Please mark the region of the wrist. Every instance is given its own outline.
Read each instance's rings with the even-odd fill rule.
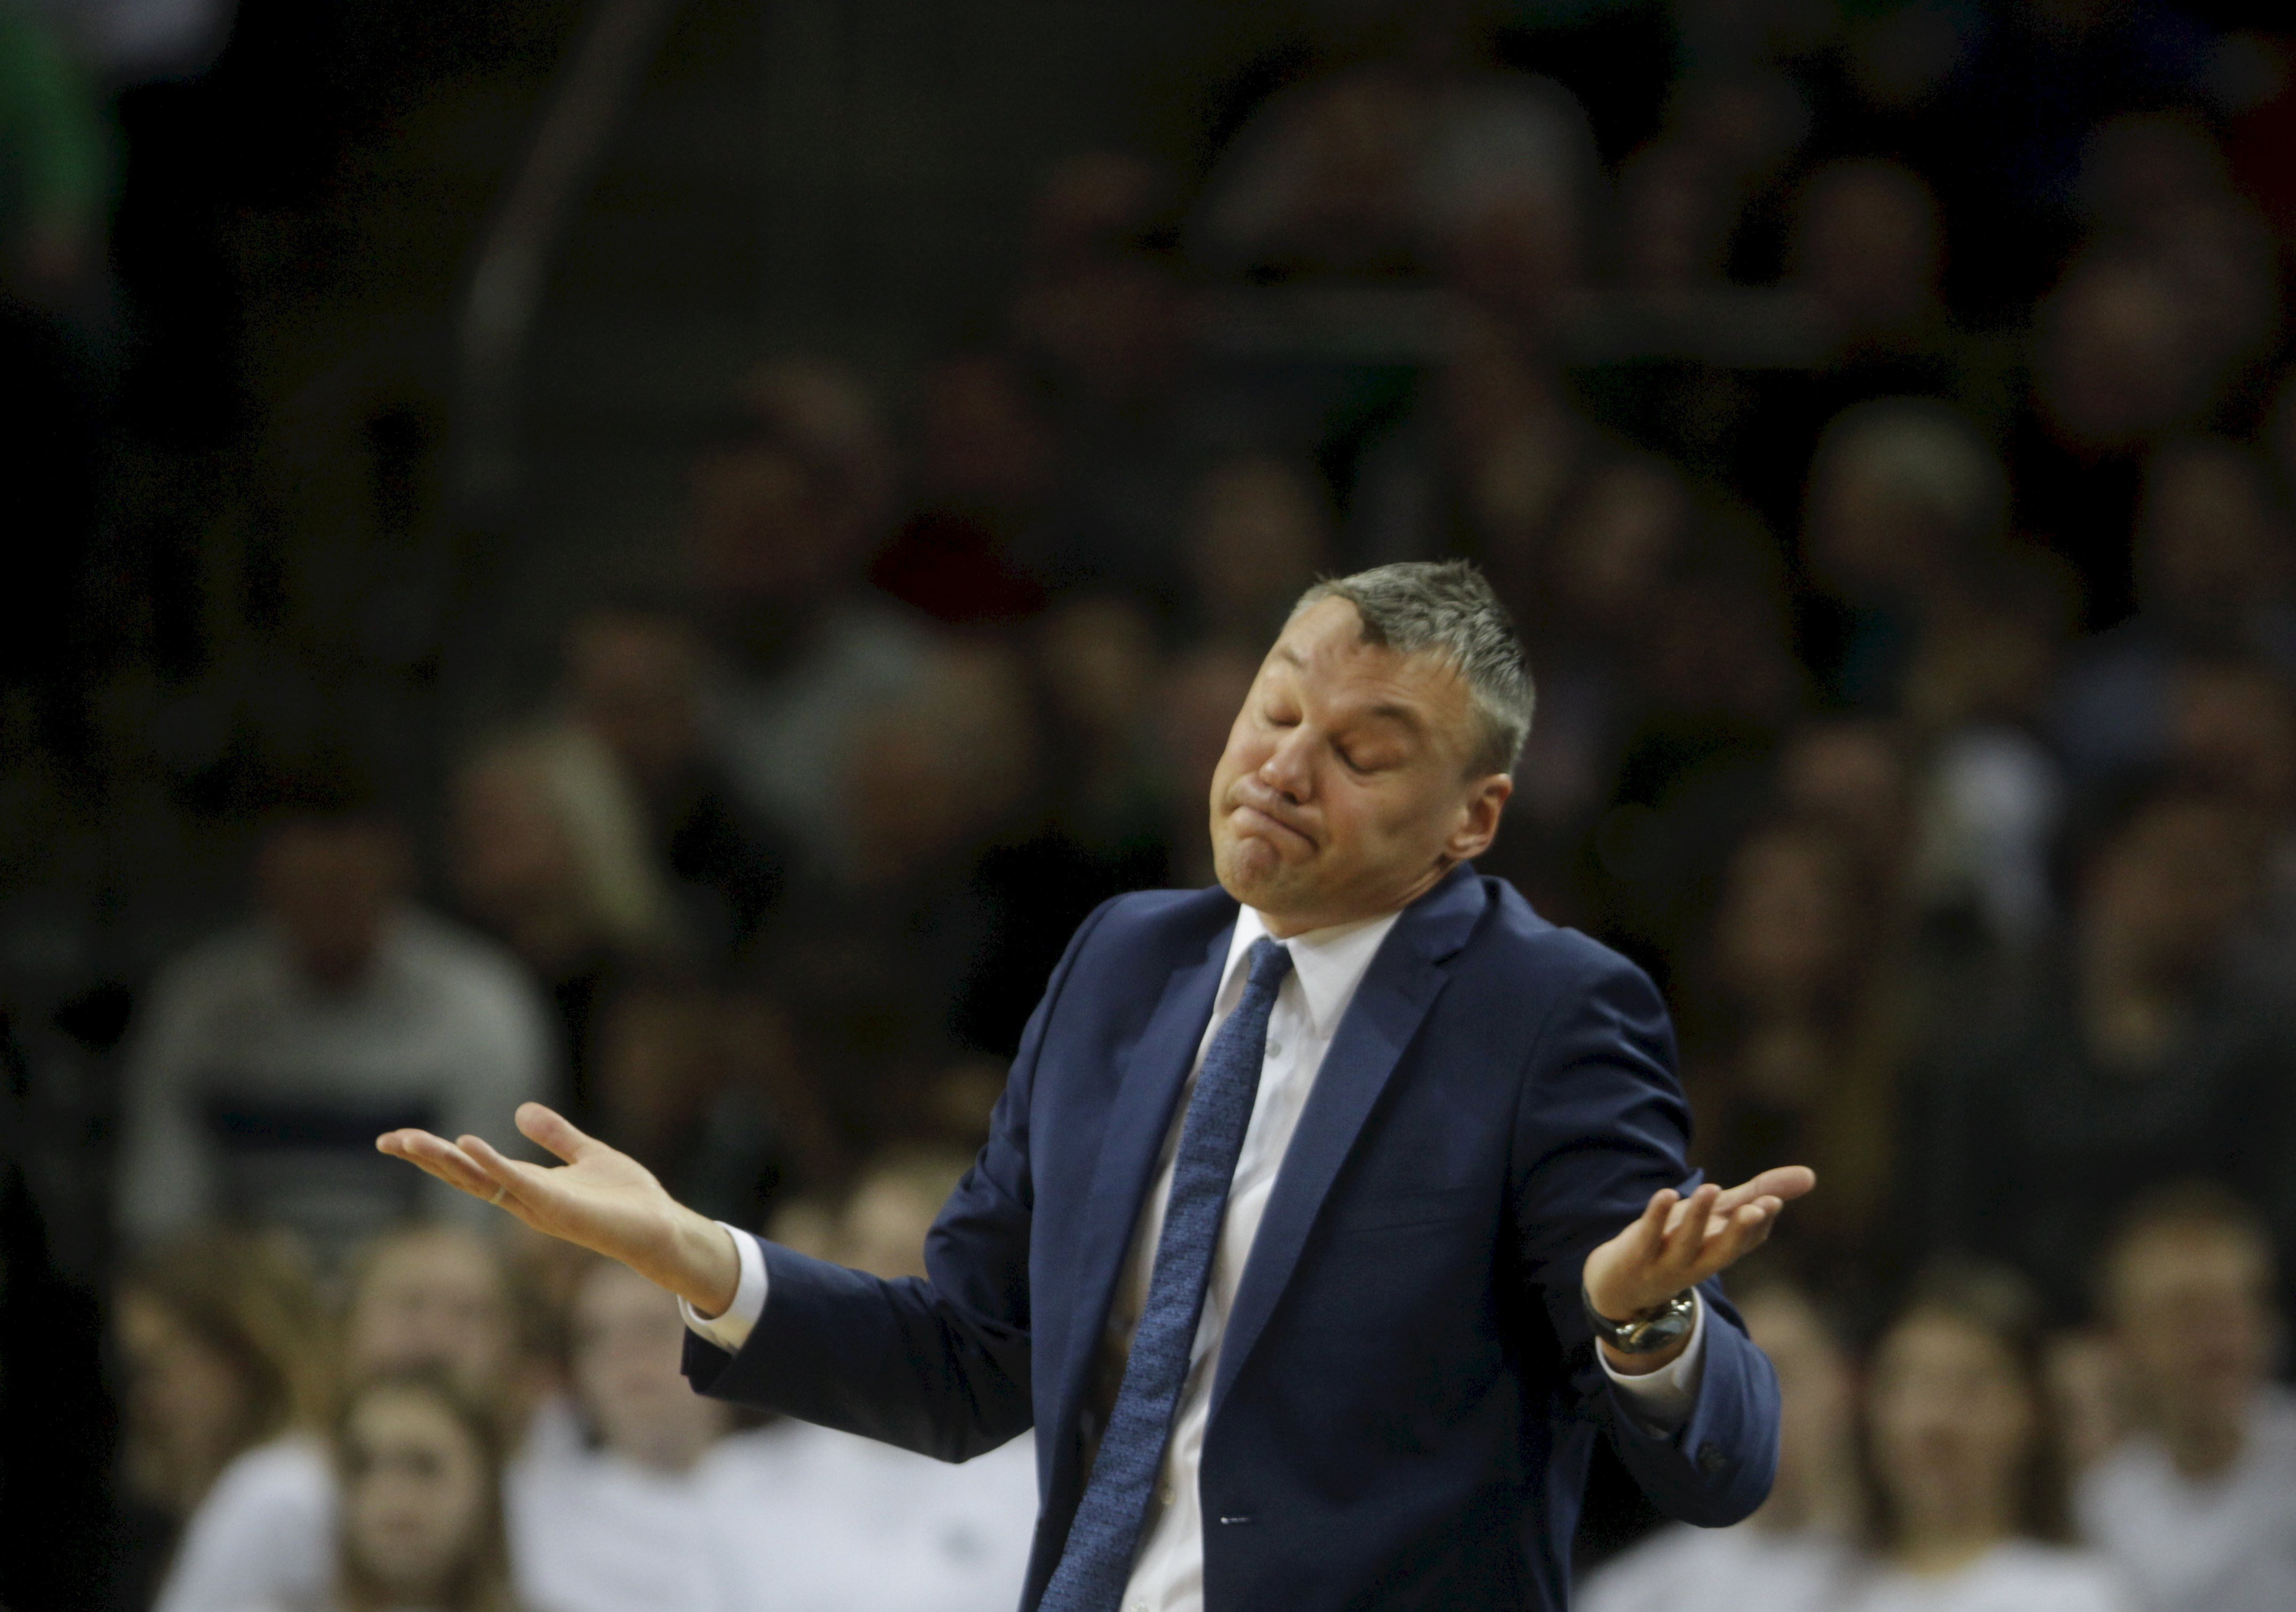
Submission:
[[[715,1320],[732,1307],[741,1281],[741,1258],[731,1232],[716,1222],[681,1206],[669,1240],[671,1255],[663,1275],[655,1277],[656,1282],[688,1302],[699,1316]]]
[[[1694,1289],[1685,1289],[1624,1313],[1606,1310],[1588,1288],[1582,1285],[1582,1308],[1606,1356],[1623,1370],[1648,1371],[1679,1355],[1694,1329],[1698,1314]]]

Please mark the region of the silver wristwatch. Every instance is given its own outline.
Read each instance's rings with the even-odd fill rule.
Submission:
[[[1632,1356],[1660,1353],[1688,1338],[1693,1328],[1696,1315],[1695,1290],[1686,1289],[1656,1306],[1626,1321],[1614,1321],[1598,1313],[1582,1286],[1582,1306],[1597,1338],[1621,1354]]]

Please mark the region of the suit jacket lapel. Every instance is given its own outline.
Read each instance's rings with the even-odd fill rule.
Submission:
[[[1102,1345],[1113,1293],[1177,1105],[1212,1010],[1233,931],[1232,922],[1218,932],[1200,961],[1173,972],[1128,1060],[1108,1115],[1076,1250],[1076,1301],[1067,1347],[1059,1364],[1058,1425],[1072,1429]]]
[[[1462,946],[1484,907],[1484,890],[1464,864],[1408,909],[1390,933],[1363,978],[1324,1060],[1276,1178],[1250,1251],[1220,1348],[1211,1407],[1214,1417],[1291,1278],[1314,1221],[1365,1124],[1445,982],[1444,962]]]

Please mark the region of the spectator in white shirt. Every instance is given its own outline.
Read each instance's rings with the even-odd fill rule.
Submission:
[[[723,1612],[731,1606],[725,1551],[711,1536],[716,1510],[708,1498],[723,1479],[707,1458],[730,1425],[730,1407],[693,1393],[678,1369],[685,1330],[675,1299],[622,1265],[601,1259],[585,1270],[573,1292],[570,1354],[577,1396],[599,1446],[540,1463],[512,1492],[512,1537],[521,1596],[536,1612]]]
[[[1858,1531],[1854,1384],[1850,1362],[1824,1316],[1803,1289],[1773,1275],[1739,1286],[1738,1304],[1750,1332],[1776,1370],[1783,1404],[1777,1476],[1768,1501],[1747,1522],[1722,1530],[1670,1525],[1590,1575],[1578,1602],[1587,1612],[1673,1612],[1688,1606],[1760,1608],[1763,1612],[1832,1612],[1828,1597],[1841,1583]]]
[[[355,802],[338,797],[275,822],[258,858],[258,919],[200,945],[162,971],[141,1027],[127,1075],[127,1133],[119,1178],[119,1215],[131,1240],[143,1242],[218,1215],[293,1227],[330,1263],[421,1205],[464,1221],[484,1207],[441,1188],[417,1194],[370,1143],[378,1125],[418,1113],[451,1133],[490,1122],[507,1104],[548,1095],[551,1044],[543,1005],[516,965],[492,946],[414,908],[404,896],[410,863],[397,829]]]
[[[241,1457],[280,1440],[308,1436],[324,1420],[324,1388],[317,1299],[300,1260],[278,1239],[203,1232],[169,1240],[135,1261],[117,1284],[112,1332],[121,1376],[123,1498],[151,1518],[115,1547],[111,1577],[119,1605],[148,1605],[174,1537]]]
[[[2120,1563],[2152,1612],[2276,1612],[2296,1604],[2296,1401],[2268,1379],[2280,1330],[2270,1307],[2274,1261],[2269,1237],[2254,1214],[2224,1190],[2198,1182],[2168,1190],[2134,1207],[2103,1258],[2102,1297],[2135,1432],[2082,1483],[2077,1496],[2079,1521],[2088,1540]]]
[[[499,1425],[490,1409],[472,1400],[441,1374],[418,1374],[378,1379],[356,1392],[341,1420],[332,1452],[341,1490],[341,1530],[330,1586],[313,1598],[258,1605],[269,1612],[514,1612],[504,1520],[504,1469]]]
[[[416,1225],[379,1239],[358,1263],[344,1341],[347,1374],[355,1385],[427,1371],[497,1418],[512,1460],[512,1484],[573,1448],[577,1440],[563,1405],[544,1395],[521,1344],[511,1282],[494,1243],[460,1225]],[[157,1612],[236,1612],[251,1606],[305,1607],[323,1596],[336,1549],[338,1491],[328,1453],[317,1438],[291,1434],[248,1451],[227,1467],[191,1522],[157,1605]]]
[[[2115,1571],[2098,1555],[2070,1547],[2065,1487],[2042,1373],[2037,1308],[2020,1281],[2004,1272],[1968,1270],[1934,1272],[1882,1335],[1870,1360],[1865,1406],[1873,1556],[1823,1603],[1834,1612],[2131,1612],[2134,1607]]]

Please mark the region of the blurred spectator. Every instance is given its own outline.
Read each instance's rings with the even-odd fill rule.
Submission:
[[[506,1546],[500,1428],[488,1411],[443,1379],[417,1375],[380,1379],[353,1393],[338,1432],[336,1453],[342,1494],[340,1540],[332,1590],[316,1603],[327,1612],[386,1612],[415,1607],[439,1612],[514,1612]]]
[[[872,562],[870,578],[882,592],[952,626],[1005,623],[1034,615],[1046,602],[1042,583],[1025,570],[1017,556],[1041,552],[1046,544],[1040,529],[1056,490],[1055,445],[1042,396],[1010,359],[990,352],[954,356],[933,366],[922,380],[917,426],[917,509],[898,526]]]
[[[230,1510],[241,1495],[266,1488],[274,1472],[312,1461],[326,1416],[326,1332],[308,1277],[294,1250],[276,1238],[207,1232],[178,1237],[148,1250],[122,1275],[117,1286],[113,1323],[122,1383],[121,1480],[126,1497],[160,1524],[153,1544],[177,1540],[171,1583],[198,1581],[230,1544],[205,1526],[184,1526],[204,1507]],[[167,1551],[123,1552],[112,1565],[114,1602],[149,1606]]]
[[[786,1421],[720,1444],[716,1493],[726,1496],[712,1523],[732,1564],[726,1581],[773,1612],[1004,1612],[1016,1599],[1025,1572],[1037,1502],[1034,1449],[1025,1437],[956,1467],[866,1439],[807,1423]],[[777,1219],[773,1234],[807,1252],[891,1279],[925,1280],[924,1243],[931,1223],[968,1164],[964,1156],[914,1152],[881,1156],[862,1172],[851,1193],[833,1214]]]
[[[1919,1286],[1875,1346],[1865,1393],[1870,1517],[1875,1547],[1873,1567],[1830,1603],[1851,1612],[1974,1612],[1996,1607],[2048,1608],[2053,1612],[2129,1612],[2122,1585],[2101,1559],[2070,1548],[2066,1493],[2042,1371],[2038,1313],[2026,1290],[2003,1272],[1940,1272]]]
[[[1792,255],[1791,283],[1823,308],[1844,349],[1902,349],[1931,342],[1941,333],[1943,241],[1936,201],[1921,176],[1900,164],[1875,160],[1842,160],[1819,168],[1800,190]]]
[[[1300,470],[1271,456],[1241,455],[1212,467],[1197,483],[1193,514],[1183,540],[1191,588],[1187,621],[1193,639],[1231,642],[1257,654],[1279,633],[1297,600],[1315,578],[1331,569],[1330,520],[1324,489]]]
[[[454,782],[450,879],[462,912],[509,949],[550,995],[569,1076],[567,1101],[578,1123],[588,1124],[594,1099],[593,1036],[601,1001],[620,972],[682,950],[667,881],[624,812],[627,798],[582,785],[599,781],[595,769],[574,770],[589,758],[563,746],[555,756],[540,745],[519,743],[486,751],[463,767]]]
[[[706,742],[705,692],[700,646],[687,624],[664,610],[625,607],[594,610],[576,622],[567,634],[563,724],[545,730],[542,741],[562,793],[599,857],[668,865],[685,931],[710,953],[734,952],[750,945],[764,927],[786,884],[788,853],[741,800]],[[639,932],[654,929],[662,921],[647,912]]]
[[[2285,677],[2296,678],[2296,549],[2284,494],[2266,463],[2250,450],[2219,438],[2196,438],[2165,444],[2146,460],[2134,530],[2137,612],[2083,646],[2068,669],[2055,699],[2054,736],[2079,782],[2093,785],[2119,772],[2160,765],[2169,748],[2176,662],[2183,656],[2244,653],[2259,657]]]
[[[718,757],[747,808],[791,840],[803,860],[835,866],[851,855],[839,808],[848,748],[862,714],[877,703],[911,694],[929,677],[933,638],[930,621],[868,586],[865,574],[887,497],[873,454],[837,451],[840,433],[828,428],[861,405],[855,382],[834,394],[841,405],[818,430],[767,434],[706,454],[695,470],[693,521],[693,566],[724,666],[717,696]]]
[[[594,1115],[596,1133],[653,1169],[681,1201],[734,1224],[758,1224],[786,1173],[811,1182],[834,1176],[841,1159],[823,1099],[800,1067],[787,1014],[761,998],[726,992],[673,974],[628,979],[602,1003],[597,1025]]]
[[[1017,813],[1034,795],[1038,759],[1031,713],[1017,664],[999,651],[983,647],[939,656],[930,691],[864,716],[846,753],[843,811],[851,855],[836,874],[818,874],[795,887],[766,973],[789,1008],[802,1067],[817,1087],[846,1146],[914,1132],[926,1089],[939,1073],[972,1054],[1012,1051],[1029,1007],[981,994],[1016,988],[1000,971],[999,950],[1028,893],[1002,886],[984,853],[1009,834]]]
[[[1768,1499],[1750,1520],[1731,1528],[1709,1530],[1675,1525],[1592,1574],[1574,1602],[1587,1612],[1670,1612],[1700,1603],[1780,1612],[1832,1612],[1834,1589],[1851,1570],[1850,1555],[1859,1536],[1854,1389],[1851,1364],[1825,1316],[1801,1289],[1779,1278],[1759,1276],[1739,1285],[1737,1302],[1751,1334],[1776,1370],[1783,1406],[1776,1478]]]
[[[1463,6],[1414,7],[1402,23],[1400,51],[1283,91],[1256,114],[1215,165],[1190,230],[1196,253],[1223,267],[1278,272],[1390,273],[1433,265],[1464,225],[1505,202],[1534,206],[1546,235],[1575,241],[1593,187],[1593,147],[1584,112],[1571,95],[1551,79],[1494,71],[1485,62],[1489,40]]]
[[[1589,456],[1591,433],[1551,360],[1518,346],[1487,325],[1472,324],[1461,331],[1443,367],[1422,383],[1423,399],[1365,450],[1349,497],[1342,562],[1346,569],[1468,552],[1499,571],[1526,572]]]
[[[494,1444],[513,1453],[513,1482],[568,1452],[579,1439],[563,1403],[552,1398],[529,1354],[507,1266],[495,1244],[462,1225],[414,1224],[381,1236],[366,1248],[354,1274],[344,1331],[343,1370],[356,1400],[367,1386],[414,1376],[431,1378],[491,1419]],[[253,1604],[298,1608],[320,1601],[340,1542],[338,1475],[323,1451],[307,1441],[287,1439],[259,1450],[212,1493],[191,1526],[156,1612],[242,1612]]]
[[[293,1226],[329,1261],[422,1201],[463,1219],[479,1219],[486,1207],[453,1191],[414,1183],[373,1151],[373,1137],[395,1125],[422,1124],[453,1133],[493,1127],[521,1101],[553,1095],[545,1011],[515,965],[488,945],[414,907],[406,897],[407,853],[394,824],[370,808],[337,799],[282,814],[266,833],[257,867],[261,917],[197,947],[162,973],[143,1018],[127,1075],[127,1128],[119,1186],[120,1220],[132,1239],[151,1240],[213,1214]]]
[[[1810,469],[1802,544],[1804,564],[1841,615],[1824,675],[1835,699],[1853,707],[1887,711],[1896,708],[1923,653],[1967,612],[2005,528],[2009,495],[2008,480],[1997,456],[1964,418],[1948,405],[1925,399],[1893,398],[1861,404],[1829,424]]]
[[[1884,895],[1865,882],[1851,850],[1816,825],[1784,822],[1750,836],[1732,859],[1713,921],[1709,1010],[1690,1022],[1687,1084],[1701,1117],[1699,1138],[1706,1169],[1718,1179],[1738,1179],[1791,1158],[1810,1161],[1830,1184],[1829,1201],[1788,1233],[1797,1242],[1824,1248],[1836,1260],[1849,1256],[1888,1191],[1897,1066],[1903,1052],[1875,966],[1884,938]]]
[[[2272,1242],[2256,1215],[2219,1187],[2194,1183],[2166,1189],[2133,1208],[2103,1253],[2102,1297],[2137,1432],[2087,1477],[2079,1493],[2080,1519],[2088,1540],[2119,1562],[2151,1612],[2263,1612],[2285,1606],[2296,1575],[2296,1402],[2268,1379],[2283,1330],[2274,1309]]]
[[[2292,1084],[2286,1035],[2274,1009],[2240,997],[2220,973],[2228,942],[2254,898],[2253,841],[2236,810],[2208,798],[2154,791],[2095,831],[2077,862],[2073,919],[2067,939],[2010,986],[1999,1014],[1978,1021],[1914,1091],[1906,1183],[1926,1244],[2009,1260],[2038,1282],[2053,1305],[2077,1314],[2100,1227],[2150,1185],[2193,1175],[2210,1175],[2276,1205],[2285,1201]]]
[[[619,1612],[641,1607],[668,1612],[717,1612],[743,1590],[729,1575],[713,1530],[731,1519],[722,1462],[712,1461],[713,1448],[731,1426],[729,1407],[693,1393],[679,1369],[685,1330],[675,1298],[619,1264],[599,1260],[588,1265],[574,1293],[571,1360],[576,1390],[597,1447],[545,1464],[513,1493],[512,1545],[521,1596],[537,1612]],[[764,1510],[775,1496],[752,1495]]]

